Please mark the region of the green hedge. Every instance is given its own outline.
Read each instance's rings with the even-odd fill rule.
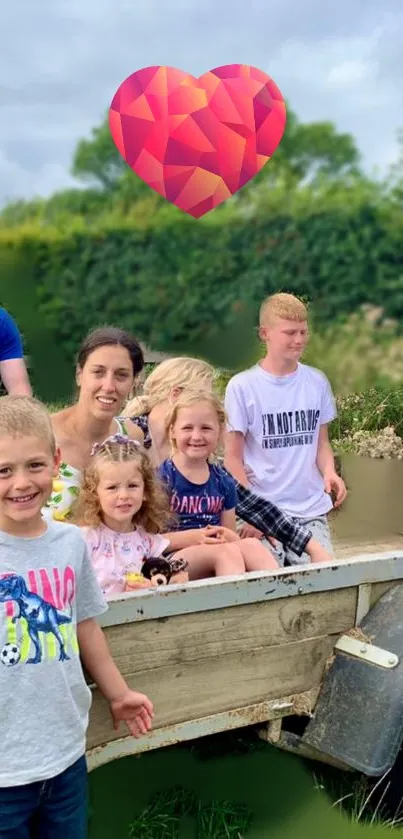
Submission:
[[[18,299],[26,298],[31,315],[30,328],[25,330],[30,356],[32,336],[45,330],[47,347],[54,341],[58,352],[57,365],[51,350],[47,364],[64,369],[63,375],[51,375],[52,384],[44,395],[49,400],[66,396],[67,369],[85,332],[99,323],[115,323],[130,329],[155,350],[199,352],[221,366],[240,367],[251,353],[252,335],[258,306],[264,296],[279,289],[294,292],[313,301],[316,322],[324,325],[357,310],[362,303],[384,306],[387,315],[399,319],[403,314],[403,265],[401,220],[368,200],[353,206],[316,206],[312,199],[304,208],[280,213],[272,206],[244,213],[232,209],[198,222],[174,211],[146,219],[105,219],[98,229],[87,228],[82,220],[62,231],[34,225],[0,231],[0,289],[14,289],[14,315],[19,318]],[[16,263],[23,267],[24,276],[12,266]],[[38,306],[34,321],[31,313]]]

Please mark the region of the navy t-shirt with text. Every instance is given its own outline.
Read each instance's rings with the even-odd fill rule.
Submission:
[[[235,509],[237,501],[236,485],[232,478],[218,465],[209,464],[210,475],[208,480],[202,484],[194,484],[178,471],[172,460],[168,459],[163,462],[158,470],[158,474],[169,490],[171,510],[175,513],[178,520],[178,530],[186,530],[196,528],[203,528],[209,525],[219,525],[221,521],[221,515],[224,510]]]

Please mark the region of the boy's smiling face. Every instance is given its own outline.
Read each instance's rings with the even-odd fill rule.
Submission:
[[[11,435],[0,436],[0,529],[13,535],[30,536],[38,535],[44,529],[41,512],[52,491],[53,479],[57,476],[60,459],[59,452],[53,454],[47,441],[33,436]]]

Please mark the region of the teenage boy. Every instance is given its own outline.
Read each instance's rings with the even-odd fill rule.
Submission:
[[[323,372],[300,362],[308,337],[308,313],[304,303],[292,295],[280,293],[267,298],[261,306],[259,336],[266,346],[266,354],[263,360],[250,369],[234,376],[228,384],[225,397],[225,406],[228,420],[225,448],[225,466],[243,486],[249,486],[257,494],[274,503],[299,524],[308,527],[326,551],[333,552],[327,516],[333,505],[330,493],[334,494],[334,507],[340,506],[347,494],[344,482],[337,474],[328,434],[328,425],[337,415],[335,402],[329,382]],[[280,549],[280,562],[292,564],[309,562],[307,555],[299,557],[291,551]],[[247,524],[242,529],[243,536],[260,535]]]

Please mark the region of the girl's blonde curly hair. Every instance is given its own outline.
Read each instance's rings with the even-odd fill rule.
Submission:
[[[90,465],[85,471],[82,486],[78,497],[72,506],[71,521],[78,526],[99,527],[104,521],[97,491],[99,480],[99,464],[104,463],[117,463],[130,462],[138,468],[144,482],[144,499],[141,508],[133,517],[133,524],[140,526],[148,533],[153,534],[167,532],[174,523],[174,516],[170,510],[169,497],[165,488],[156,474],[145,449],[136,441],[126,438],[115,439],[120,435],[116,435],[95,446]]]

